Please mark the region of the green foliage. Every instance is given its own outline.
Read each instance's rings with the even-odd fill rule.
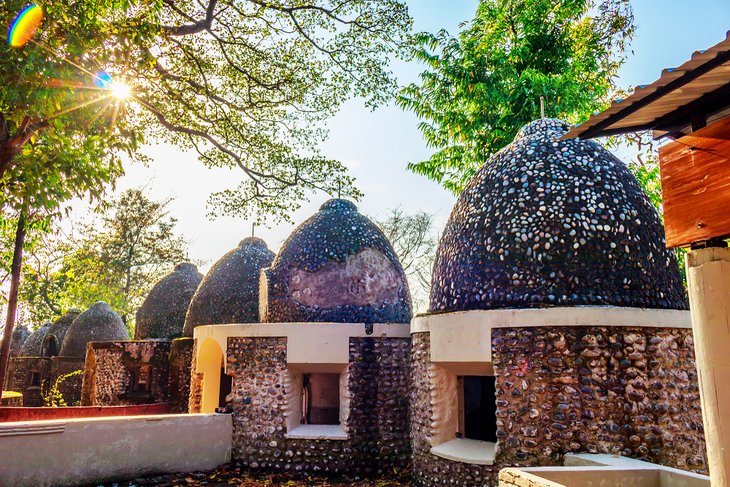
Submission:
[[[86,308],[98,300],[105,301],[125,318],[126,325],[133,329],[133,314],[156,281],[171,270],[178,263],[186,260],[187,242],[175,234],[176,220],[168,216],[167,208],[169,201],[153,201],[146,197],[140,188],[124,191],[118,200],[111,202],[111,208],[100,220],[83,225],[78,238],[62,234],[39,242],[26,260],[20,296],[23,306],[29,310],[34,323],[40,323],[58,316],[72,307]]]
[[[83,130],[81,139],[98,150],[115,144],[96,146],[94,128],[115,125],[121,148],[132,150],[145,141],[158,140],[196,151],[206,165],[241,169],[244,179],[238,186],[215,195],[216,212],[287,217],[312,190],[359,196],[341,163],[323,158],[315,148],[326,134],[321,125],[350,96],[363,97],[370,106],[376,106],[395,94],[395,79],[387,68],[390,55],[404,47],[411,23],[406,6],[397,0],[370,0],[273,2],[254,0],[165,1],[161,0],[81,0],[70,3],[63,0],[45,1],[46,21],[36,38],[58,56],[32,43],[20,51],[2,47],[0,70],[10,74],[0,78],[6,92],[0,95],[0,112],[18,113],[16,124],[30,112],[32,120],[100,96],[97,90],[55,87],[69,83],[92,84],[92,76],[59,59],[63,58],[93,74],[102,69],[133,87],[133,98],[124,102],[109,100],[99,102],[100,110],[79,110],[88,119],[75,125]],[[71,118],[53,118],[48,125],[68,143]],[[12,0],[0,8],[0,23],[7,26],[22,3]],[[27,93],[13,97],[14,86],[33,86]]]
[[[473,19],[456,38],[443,31],[435,35],[424,33],[417,35],[413,56],[428,67],[421,75],[421,83],[407,86],[398,97],[398,105],[416,113],[422,120],[419,126],[429,146],[438,149],[429,160],[409,164],[409,169],[436,181],[457,194],[488,157],[509,143],[522,126],[540,116],[540,97],[544,97],[546,116],[557,117],[576,123],[603,106],[614,87],[613,79],[624,58],[624,51],[634,31],[633,14],[626,0],[482,0]]]
[[[71,378],[83,375],[83,370],[78,370],[67,374],[59,376],[54,382],[51,387],[46,393],[42,394],[43,400],[43,405],[46,407],[65,407],[69,406],[62,394],[61,389],[62,384]],[[78,406],[78,404],[71,404],[71,406]]]

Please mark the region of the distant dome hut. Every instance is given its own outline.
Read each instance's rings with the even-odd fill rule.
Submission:
[[[136,320],[135,339],[139,340],[156,339],[173,339],[182,335],[187,309],[195,292],[203,277],[197,270],[195,265],[188,263],[180,263],[175,267],[173,272],[167,275],[155,284],[136,313]]]
[[[81,312],[82,311],[76,308],[72,308],[54,322],[52,323],[44,337],[41,349],[41,356],[49,357],[58,356],[62,344],[68,329]]]
[[[12,334],[10,349],[10,356],[17,356],[26,340],[31,334],[27,327],[23,325],[15,327]]]
[[[43,341],[48,331],[52,324],[52,322],[47,322],[30,334],[25,340],[19,351],[18,356],[25,357],[38,357],[42,356],[42,349]]]
[[[86,354],[86,343],[96,341],[117,341],[129,339],[129,334],[120,316],[105,302],[99,301],[94,304],[87,310],[79,314],[68,329],[60,350],[60,357],[75,357],[83,360]]]
[[[279,251],[270,268],[264,271],[265,281],[261,283],[266,293],[260,299],[267,304],[262,321],[277,322],[409,323],[412,315],[411,302],[406,276],[391,244],[376,225],[360,213],[352,202],[342,199],[332,199],[323,204],[318,212],[296,228]]]
[[[194,328],[201,325],[235,323],[251,323],[259,321],[259,278],[261,270],[271,264],[274,255],[261,238],[250,237],[241,241],[238,247],[228,252],[213,265],[201,282],[190,303],[185,321],[184,336],[192,336]]]

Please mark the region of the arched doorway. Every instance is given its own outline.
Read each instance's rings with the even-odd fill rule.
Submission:
[[[197,359],[197,372],[203,374],[202,383],[201,413],[213,413],[217,407],[221,406],[226,396],[230,391],[231,381],[225,374],[224,367],[224,355],[218,343],[213,338],[206,338],[198,351]],[[223,385],[227,390],[222,390]]]
[[[41,356],[46,357],[54,357],[58,355],[59,349],[59,344],[56,336],[51,334],[47,334],[44,339],[42,343],[41,352]]]

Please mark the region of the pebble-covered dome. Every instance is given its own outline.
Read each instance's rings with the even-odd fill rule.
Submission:
[[[308,322],[409,323],[412,314],[410,297],[406,277],[391,244],[376,225],[360,213],[352,202],[341,199],[332,199],[322,205],[317,213],[301,224],[289,237],[274,260],[271,268],[266,270],[266,289],[268,305],[265,318],[271,322]]]
[[[259,321],[259,278],[261,270],[271,265],[274,255],[263,240],[255,237],[250,237],[241,241],[238,247],[227,253],[213,265],[206,275],[192,298],[185,321],[184,336],[192,336],[195,326],[211,324],[242,323],[253,323]]]
[[[47,322],[30,334],[25,340],[19,351],[18,356],[25,357],[40,357],[43,341],[52,323],[51,322]]]
[[[136,314],[135,340],[155,339],[173,339],[182,335],[187,309],[195,292],[203,277],[197,270],[195,265],[188,263],[180,263],[175,267],[174,271],[161,279],[150,291]]]
[[[553,119],[539,119],[522,128],[512,143],[494,155],[480,168],[459,197],[441,238],[434,265],[430,302],[431,312],[481,309],[587,305],[610,305],[632,307],[686,309],[685,293],[674,254],[666,249],[662,222],[628,167],[595,141],[557,140],[570,129],[566,123]]]
[[[105,302],[99,301],[94,304],[87,310],[79,314],[67,331],[59,355],[66,357],[77,357],[83,359],[86,355],[86,343],[94,341],[120,341],[129,339],[129,334],[120,316]]]
[[[58,354],[68,329],[81,312],[81,310],[76,308],[72,308],[52,323],[44,337],[41,349],[41,356],[54,356]]]
[[[10,352],[10,356],[18,356],[21,349],[24,343],[31,333],[25,325],[15,326],[11,338]]]

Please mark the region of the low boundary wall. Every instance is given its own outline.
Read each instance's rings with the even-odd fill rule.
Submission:
[[[168,415],[113,417],[0,423],[0,477],[2,485],[23,486],[82,485],[125,480],[145,475],[212,469],[231,460],[232,420],[230,415],[216,414]]]
[[[59,407],[0,407],[0,423],[7,422],[61,419],[80,418],[107,417],[169,414],[172,407],[170,403],[158,403],[145,405],[123,406],[81,406]]]

